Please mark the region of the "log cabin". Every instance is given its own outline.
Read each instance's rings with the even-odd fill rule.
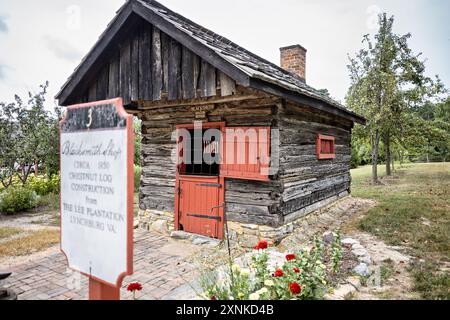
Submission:
[[[263,238],[277,243],[295,229],[308,214],[350,194],[351,133],[355,123],[364,124],[365,119],[319,91],[306,84],[306,49],[299,45],[281,48],[281,66],[276,65],[250,52],[229,40],[199,25],[152,0],[129,0],[120,8],[112,22],[64,85],[56,97],[63,106],[121,97],[126,110],[142,120],[142,173],[140,186],[139,211],[140,227],[167,233],[178,230],[223,240],[225,221],[231,237],[248,246]],[[191,163],[183,163],[187,155],[199,150],[219,159],[218,163],[207,162],[202,156]],[[244,134],[244,139],[228,139],[228,131]],[[231,161],[225,152],[235,150],[240,161]],[[217,138],[207,134],[210,129],[223,134]]]

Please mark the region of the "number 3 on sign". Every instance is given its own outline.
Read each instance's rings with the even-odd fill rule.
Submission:
[[[93,119],[92,118],[92,108],[90,108],[88,112],[88,117],[89,121],[87,125],[86,125],[88,129],[91,127]]]

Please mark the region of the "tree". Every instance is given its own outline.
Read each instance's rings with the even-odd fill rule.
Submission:
[[[53,114],[50,114],[49,125],[49,134],[47,142],[49,150],[52,150],[52,152],[47,152],[42,159],[43,165],[46,172],[49,176],[54,174],[58,174],[60,169],[59,164],[60,160],[59,151],[59,122],[62,120],[63,114],[62,108],[55,104]]]
[[[0,103],[0,181],[4,188],[8,188],[12,183],[13,175],[14,177],[17,155],[17,148],[16,144],[18,140],[17,137],[18,125],[14,118],[18,111],[16,105],[13,103],[6,104],[4,103]]]
[[[329,89],[320,89],[316,91],[320,92],[319,93],[328,98],[332,98],[328,90]]]
[[[386,13],[379,15],[379,29],[373,40],[366,34],[363,39],[364,48],[359,51],[355,57],[349,57],[350,63],[348,67],[350,74],[351,86],[347,95],[347,104],[350,108],[366,117],[368,121],[366,128],[356,129],[355,134],[358,138],[370,141],[372,164],[372,183],[378,183],[377,164],[378,166],[380,141],[382,141],[385,149],[386,169],[387,174],[391,175],[392,147],[403,131],[401,126],[403,115],[409,108],[422,102],[425,96],[430,94],[433,83],[430,79],[424,76],[424,63],[419,59],[420,55],[414,55],[407,45],[411,34],[399,35],[393,33],[394,17],[387,18]]]
[[[58,150],[59,146],[58,129],[58,122],[61,117],[61,112],[59,108],[55,108],[55,114],[52,114],[45,109],[45,96],[47,92],[48,83],[40,86],[40,91],[36,94],[29,93],[29,98],[26,104],[17,94],[15,97],[15,102],[7,104],[5,103],[0,103],[0,176],[0,180],[5,188],[9,187],[12,182],[13,176],[17,176],[24,185],[25,185],[33,169],[38,173],[39,168],[46,165],[49,171],[53,173],[59,167]]]
[[[448,96],[446,100],[435,103],[427,102],[423,106],[415,108],[403,118],[403,138],[401,142],[403,147],[407,150],[410,156],[415,157],[425,155],[428,163],[430,156],[439,157],[441,161],[446,161],[450,153],[450,99]]]

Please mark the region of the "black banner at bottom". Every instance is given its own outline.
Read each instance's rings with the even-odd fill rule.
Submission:
[[[13,302],[0,302],[0,314],[6,316],[10,311],[16,317],[23,313],[28,313],[31,309],[34,315],[43,314],[46,318],[66,318],[69,314],[71,318],[90,318],[97,316],[103,319],[109,315],[115,319],[119,318],[130,319],[257,319],[304,319],[308,316],[317,317],[330,316],[334,318],[344,317],[348,319],[353,318],[358,319],[369,317],[386,317],[398,315],[402,317],[439,314],[440,308],[448,307],[447,301],[253,301],[237,302],[229,301],[225,302],[217,301],[119,301],[115,302],[101,301],[17,301]]]

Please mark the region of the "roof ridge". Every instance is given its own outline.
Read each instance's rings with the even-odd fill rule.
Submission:
[[[253,57],[263,61],[268,64],[278,69],[278,70],[298,77],[297,75],[284,69],[278,65],[246,49],[235,42],[201,25],[195,22],[168,8],[159,2],[155,0],[136,0],[146,2],[150,4],[155,4],[160,7],[164,9],[169,11],[175,15],[181,20],[184,20],[185,22],[189,22],[189,24],[194,25],[205,31],[217,36],[224,40],[228,41],[228,45],[232,45],[234,48],[239,49],[243,51],[249,55]]]

